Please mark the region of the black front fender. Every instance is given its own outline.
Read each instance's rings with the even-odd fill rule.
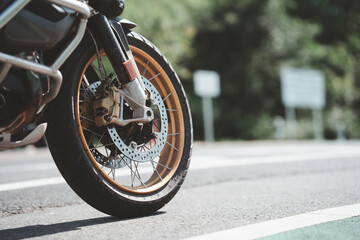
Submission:
[[[137,24],[126,19],[118,17],[119,18],[111,19],[110,22],[113,26],[114,27],[115,27],[114,24],[116,24],[120,23],[123,28],[129,30],[130,30],[136,27],[137,25]]]

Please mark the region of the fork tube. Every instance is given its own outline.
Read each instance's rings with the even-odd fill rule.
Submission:
[[[97,33],[96,38],[101,41],[103,47],[106,53],[108,58],[116,73],[120,82],[124,84],[131,82],[129,77],[123,67],[123,65],[126,61],[126,58],[118,41],[112,29],[106,16],[102,15],[103,14],[98,14],[91,19],[91,25],[95,28]]]

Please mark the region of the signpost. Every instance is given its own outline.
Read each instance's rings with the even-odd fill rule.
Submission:
[[[205,142],[213,142],[215,139],[214,134],[213,111],[212,98],[220,96],[220,77],[218,73],[214,71],[199,70],[194,73],[194,89],[196,94],[202,98],[203,114],[204,124]]]
[[[281,75],[281,87],[282,101],[286,108],[287,134],[289,138],[297,138],[296,119],[295,108],[308,108],[313,110],[314,134],[316,139],[323,139],[322,110],[326,103],[325,94],[325,84],[324,75],[319,71],[308,69],[302,69],[288,68],[282,68]]]

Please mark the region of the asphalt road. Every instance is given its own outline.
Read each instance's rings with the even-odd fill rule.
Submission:
[[[60,181],[34,187],[23,185],[22,189],[11,189],[16,183],[39,179],[61,179],[59,174],[47,150],[39,150],[32,148],[0,153],[0,239],[24,239],[28,238],[53,239],[183,239],[255,223],[292,216],[317,210],[360,203],[360,142],[327,142],[323,143],[313,142],[258,142],[256,143],[225,143],[210,145],[196,143],[194,147],[193,158],[189,173],[184,185],[178,194],[169,204],[152,216],[133,219],[118,219],[103,214],[93,209],[76,196],[68,186]]]

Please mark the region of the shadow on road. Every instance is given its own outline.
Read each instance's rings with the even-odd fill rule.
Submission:
[[[26,239],[36,237],[41,237],[59,233],[72,231],[76,230],[80,230],[80,228],[89,226],[105,224],[115,222],[120,222],[125,221],[131,219],[120,219],[115,217],[109,216],[97,218],[90,219],[73,221],[60,223],[56,223],[47,225],[34,225],[21,227],[12,229],[0,230],[0,239],[15,240]],[[149,216],[161,215],[165,212],[161,212],[161,211]]]

